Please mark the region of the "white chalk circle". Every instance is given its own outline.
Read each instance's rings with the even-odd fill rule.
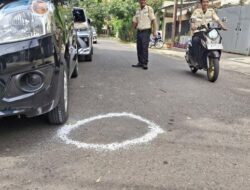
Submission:
[[[160,134],[164,133],[164,130],[160,128],[161,127],[155,124],[155,123],[135,114],[123,112],[124,113],[109,113],[104,115],[100,115],[85,119],[77,122],[78,123],[66,125],[59,129],[57,135],[58,133],[59,138],[63,140],[66,144],[71,144],[76,146],[79,148],[87,149],[104,150],[114,151],[123,148],[127,148],[134,145],[146,143],[153,140],[155,138]],[[78,141],[69,138],[68,135],[70,134],[72,130],[79,128],[79,127],[91,122],[103,119],[110,118],[115,118],[117,117],[123,117],[132,118],[142,122],[146,123],[149,130],[146,134],[141,137],[121,142],[120,143],[116,142],[108,144],[91,144]]]

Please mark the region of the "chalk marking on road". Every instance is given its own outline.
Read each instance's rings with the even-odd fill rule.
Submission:
[[[160,134],[164,133],[164,130],[159,126],[153,122],[146,119],[140,116],[130,113],[122,112],[124,113],[109,113],[104,115],[100,115],[92,117],[78,121],[74,124],[70,124],[66,125],[59,129],[57,134],[59,138],[65,142],[66,144],[70,144],[74,145],[79,148],[88,149],[94,149],[98,151],[105,150],[112,151],[117,150],[122,148],[126,148],[137,144],[144,144],[150,142]],[[79,127],[91,122],[103,119],[110,118],[114,118],[116,117],[125,117],[135,119],[142,122],[146,123],[149,130],[146,134],[138,138],[133,139],[124,141],[119,143],[117,142],[112,143],[108,144],[91,144],[78,141],[70,139],[68,136],[71,132],[73,130],[79,128]]]

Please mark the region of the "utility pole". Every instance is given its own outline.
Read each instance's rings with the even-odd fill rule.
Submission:
[[[179,41],[180,40],[182,25],[182,18],[183,4],[183,0],[181,0],[180,14],[179,21],[179,25],[178,36]]]
[[[162,32],[163,40],[164,42],[166,38],[166,23],[167,13],[167,9],[165,8],[163,19],[162,31],[163,33]]]
[[[179,0],[174,0],[174,6],[173,13],[173,17],[172,32],[172,41],[174,44],[175,39],[176,25],[177,15],[178,1]]]

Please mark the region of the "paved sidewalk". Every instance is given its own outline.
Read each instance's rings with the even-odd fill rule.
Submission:
[[[242,55],[234,54],[223,52],[220,67],[226,70],[230,70],[242,73],[243,74],[250,75],[250,56],[246,56]],[[179,58],[183,58],[184,62],[185,62],[184,58],[185,54],[185,50],[183,49],[176,48],[168,49],[164,48],[162,49],[150,49],[151,53],[152,52],[163,54],[169,56],[177,57]]]
[[[220,64],[220,67],[225,70],[233,71],[241,73],[250,76],[250,56],[241,55],[237,54],[223,52]],[[185,58],[185,49],[175,48],[170,49],[164,48],[160,49],[150,48],[150,51],[156,53],[173,57],[180,59],[183,59],[183,63],[186,63]],[[131,45],[135,48],[136,48],[136,44],[134,43],[128,43]]]

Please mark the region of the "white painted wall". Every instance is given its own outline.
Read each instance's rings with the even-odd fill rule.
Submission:
[[[240,4],[240,0],[221,0],[221,6],[230,4],[233,5],[239,5]],[[250,4],[250,0],[243,0],[244,4],[245,5],[249,5]]]
[[[240,4],[240,0],[221,0],[221,4],[222,6],[225,5],[229,4],[236,5]],[[250,0],[243,0],[245,5],[246,5],[250,4]]]
[[[222,6],[225,5],[229,4],[236,5],[240,3],[240,0],[221,0],[221,4]]]

